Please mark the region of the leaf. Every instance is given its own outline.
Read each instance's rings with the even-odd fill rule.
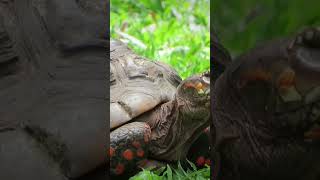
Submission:
[[[135,45],[144,50],[148,47],[143,43],[143,42],[136,38],[135,37],[123,32],[121,32],[117,30],[116,33],[120,35],[122,37],[128,40]]]
[[[164,171],[166,167],[162,167],[158,168],[158,169],[153,171],[154,174],[159,175],[162,173],[164,172],[162,171]]]
[[[168,180],[172,180],[173,176],[172,175],[172,171],[170,166],[168,165],[167,164],[167,168],[166,173],[167,171],[167,176]]]
[[[197,168],[194,163],[190,162],[187,158],[187,161],[194,171],[197,171]]]

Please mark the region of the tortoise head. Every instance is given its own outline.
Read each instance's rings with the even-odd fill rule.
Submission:
[[[237,104],[248,114],[245,116],[238,116],[239,121],[246,121],[254,126],[259,126],[270,133],[274,136],[285,137],[297,137],[304,134],[310,127],[316,124],[320,124],[320,35],[320,31],[315,29],[307,30],[293,40],[279,41],[273,41],[262,48],[254,49],[249,53],[242,56],[228,70],[228,77],[224,77],[232,87],[221,91],[229,91],[229,96],[233,93],[241,104]],[[320,130],[319,132],[319,140],[320,138]],[[233,107],[239,109],[239,107]]]
[[[251,171],[257,171],[262,170],[267,163],[269,166],[280,167],[284,164],[279,163],[284,161],[288,164],[294,164],[295,161],[302,161],[307,158],[310,164],[314,163],[319,165],[318,161],[319,157],[318,153],[320,138],[320,51],[320,31],[315,31],[312,39],[312,35],[303,33],[302,36],[297,36],[296,40],[287,39],[279,41],[272,41],[263,46],[254,49],[240,57],[226,69],[226,73],[218,79],[213,90],[214,91],[213,98],[215,100],[212,105],[214,109],[212,116],[216,131],[217,136],[214,143],[217,145],[224,143],[222,152],[223,156],[230,155],[239,155],[246,158],[236,161],[244,168],[252,168]],[[236,160],[229,158],[223,162],[229,165],[234,164]],[[227,139],[231,135],[236,138],[232,140]],[[248,164],[260,164],[255,167]],[[283,171],[284,174],[289,171]]]
[[[178,87],[176,95],[176,100],[182,104],[186,104],[188,106],[192,106],[196,105],[197,106],[202,105],[209,107],[210,91],[210,74],[211,73],[207,72],[200,75],[195,75],[188,78],[181,83]]]
[[[210,107],[210,73],[204,73],[201,75],[195,75],[190,77],[185,80],[178,86],[174,101],[171,102],[172,108],[170,108],[171,115],[167,117],[171,123],[166,136],[165,145],[165,150],[163,150],[164,153],[160,156],[157,156],[164,160],[171,161],[175,161],[186,158],[187,153],[189,148],[196,138],[200,136],[201,132],[209,125]]]

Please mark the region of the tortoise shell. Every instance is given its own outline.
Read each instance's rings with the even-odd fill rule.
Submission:
[[[27,0],[25,1],[0,1],[0,96],[1,100],[0,121],[0,140],[1,144],[0,157],[0,179],[45,179],[49,180],[76,179],[86,176],[90,179],[101,171],[98,167],[104,166],[106,162],[105,146],[106,142],[106,111],[107,105],[105,99],[107,95],[105,87],[107,69],[105,65],[106,59],[105,49],[109,42],[105,32],[106,23],[104,9],[107,2],[90,1],[90,4],[82,0],[77,1],[45,0]]]
[[[112,40],[110,43],[110,55],[111,59],[110,64],[110,85],[111,83],[110,92],[111,96],[110,105],[110,128],[113,129],[152,109],[158,105],[173,99],[177,86],[180,84],[181,80],[176,71],[162,63],[148,60],[135,54],[122,42]]]

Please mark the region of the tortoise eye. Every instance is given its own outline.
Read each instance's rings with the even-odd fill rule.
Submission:
[[[184,87],[185,92],[189,95],[191,95],[195,97],[199,97],[197,96],[205,94],[207,93],[208,85],[205,84],[205,83],[198,81],[194,82],[190,82],[185,84]]]
[[[244,87],[252,82],[260,81],[263,82],[269,82],[271,79],[271,73],[259,68],[255,69],[253,69],[249,71],[245,72],[242,74],[240,79],[237,84],[238,88],[240,89]]]
[[[202,89],[203,85],[201,82],[197,81],[195,82],[189,82],[184,85],[184,88],[187,89],[196,89],[197,90]]]

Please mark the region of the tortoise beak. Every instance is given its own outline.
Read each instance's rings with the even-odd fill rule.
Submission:
[[[197,89],[199,95],[200,94],[204,94],[209,95],[210,93],[210,84],[198,83],[195,88]]]

